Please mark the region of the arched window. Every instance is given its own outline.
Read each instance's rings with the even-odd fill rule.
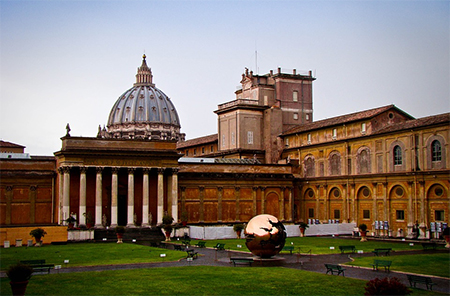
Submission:
[[[395,146],[393,150],[394,158],[394,165],[402,165],[402,152],[401,147],[397,145],[398,146]]]
[[[370,156],[370,152],[368,148],[361,149],[357,156],[358,166],[358,173],[363,174],[371,173],[371,167]]]
[[[314,177],[315,175],[315,162],[313,157],[308,157],[305,161],[304,166],[305,164],[305,177]]]
[[[330,174],[333,175],[340,175],[341,173],[341,163],[340,154],[338,153],[334,153],[330,155],[329,163],[330,165]]]
[[[432,161],[441,161],[442,159],[441,147],[441,143],[437,140],[435,140],[434,142],[433,140],[431,147],[432,151]]]

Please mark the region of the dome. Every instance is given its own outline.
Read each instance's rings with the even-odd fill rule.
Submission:
[[[111,110],[108,120],[107,129],[99,127],[99,137],[110,138],[135,139],[179,141],[184,139],[184,134],[180,134],[181,127],[178,115],[174,105],[168,96],[165,94],[152,83],[152,74],[151,70],[146,63],[146,57],[144,54],[142,64],[138,69],[136,76],[136,82],[133,87],[124,92],[116,101]]]

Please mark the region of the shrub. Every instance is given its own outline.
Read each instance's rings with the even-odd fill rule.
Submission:
[[[365,232],[367,229],[367,225],[365,224],[360,224],[359,227],[360,231]]]
[[[47,233],[44,229],[40,228],[36,228],[32,230],[31,230],[29,234],[36,239],[39,240],[47,234]]]
[[[407,295],[413,292],[406,286],[400,282],[398,278],[394,277],[381,279],[376,278],[366,283],[364,295],[368,296],[371,295]]]
[[[11,265],[6,272],[6,274],[11,281],[12,282],[22,282],[26,281],[30,279],[33,272],[33,269],[28,265],[23,264],[19,263],[20,264]]]

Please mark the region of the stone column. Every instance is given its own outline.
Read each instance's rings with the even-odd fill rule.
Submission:
[[[117,167],[113,167],[112,169],[111,200],[111,228],[115,228],[118,224],[118,174],[119,168]]]
[[[162,220],[164,213],[164,168],[158,168],[158,176],[157,195],[157,224],[162,224]]]
[[[64,171],[62,167],[59,167],[58,170],[59,175],[58,178],[58,215],[58,224],[62,224],[63,222],[63,212],[62,214],[63,203],[64,179]]]
[[[281,187],[281,191],[279,203],[280,207],[279,206],[280,211],[280,215],[279,220],[281,221],[285,221],[285,202],[284,198],[286,187]]]
[[[425,196],[425,182],[423,181],[419,181],[419,197],[420,201],[419,214],[419,221],[420,237],[418,238],[428,238],[428,234],[426,231],[426,227],[428,224],[428,220],[426,215]]]
[[[408,185],[409,187],[408,189],[409,195],[407,208],[408,212],[408,220],[407,224],[408,230],[408,235],[412,237],[413,235],[414,219],[413,200],[412,195],[413,197],[413,184],[415,184],[411,181],[408,181]]]
[[[96,183],[95,204],[95,228],[103,228],[102,221],[102,174],[103,168],[101,167],[96,167]]]
[[[204,186],[199,186],[199,203],[200,201],[199,210],[199,222],[202,223],[204,222]]]
[[[70,167],[63,167],[63,171],[64,175],[63,180],[63,194],[62,211],[62,215],[63,225],[68,225],[68,224],[65,220],[69,217],[70,213]]]
[[[85,167],[80,167],[80,179],[79,198],[80,198],[79,203],[79,219],[80,227],[82,227],[86,226],[86,218],[87,214],[86,209],[86,174],[87,168]]]
[[[351,222],[356,224],[357,228],[358,226],[358,215],[357,210],[358,212],[357,206],[357,202],[358,202],[355,197],[355,185],[356,184],[352,183],[350,185],[350,197],[352,202],[351,211]]]
[[[261,188],[260,186],[261,190],[261,214],[265,214],[266,213],[265,208],[265,191],[267,187],[262,186]]]
[[[316,218],[314,219],[319,219],[319,220],[321,219],[320,214],[320,185],[316,185],[316,195],[315,193],[316,199],[316,205],[315,214]]]
[[[254,186],[253,188],[252,186],[252,197],[253,201],[252,210],[253,216],[256,216],[257,214],[257,191],[258,187]]]
[[[171,201],[172,209],[172,216],[175,222],[178,222],[178,174],[178,168],[173,168],[172,171],[172,177],[171,193],[172,203]]]
[[[348,199],[347,184],[343,184],[343,213],[342,218],[343,216],[343,221],[340,223],[347,223],[349,220],[348,213]]]
[[[372,209],[373,213],[372,218],[373,224],[374,222],[379,220],[378,210],[378,206],[377,187],[377,183],[373,182],[375,183],[372,183],[373,193],[373,202]],[[368,226],[368,230],[372,228],[373,232],[378,234],[376,230],[375,229],[374,225],[366,225]]]
[[[289,212],[289,216],[287,218],[288,220],[293,222],[294,218],[293,211],[294,211],[293,200],[293,189],[292,187],[288,187],[288,196]]]
[[[222,207],[223,191],[223,187],[219,187],[217,188],[218,192],[218,222],[222,222],[222,211],[223,211]]]
[[[238,186],[236,186],[235,189],[236,204],[235,205],[235,220],[238,222],[240,222],[240,187]]]
[[[143,192],[142,213],[142,227],[149,227],[149,180],[149,176],[150,168],[144,168],[143,171]]]
[[[128,189],[127,210],[127,227],[135,227],[134,222],[134,173],[135,169],[133,168],[129,168],[128,171]]]

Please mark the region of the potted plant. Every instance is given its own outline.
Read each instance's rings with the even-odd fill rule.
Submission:
[[[7,269],[6,274],[10,280],[10,284],[13,295],[24,295],[25,293],[28,282],[31,277],[33,270],[29,265],[22,264],[18,264],[9,266],[8,271]]]
[[[167,213],[163,216],[162,227],[164,230],[166,238],[166,241],[170,241],[170,237],[172,230],[173,229],[172,224],[174,220],[172,216],[169,214]]]
[[[72,214],[65,220],[68,224],[68,228],[71,229],[75,228],[74,227],[74,223],[76,222],[76,220],[72,215]]]
[[[363,223],[364,224],[360,224],[359,227],[360,232],[361,236],[361,240],[359,241],[363,242],[367,241],[366,235],[367,233],[367,225]]]
[[[450,227],[446,227],[443,231],[443,235],[445,239],[446,243],[445,248],[450,248]]]
[[[36,228],[32,230],[31,230],[29,234],[34,238],[36,242],[36,246],[41,246],[42,244],[42,237],[43,237],[48,233],[42,228]]]
[[[236,233],[237,234],[237,238],[241,238],[241,234],[243,229],[245,228],[243,224],[235,224],[234,226],[233,224],[233,229]]]
[[[125,233],[126,229],[124,226],[116,226],[115,230],[116,234],[118,240],[117,243],[123,243],[123,234]]]
[[[93,227],[94,223],[94,221],[93,216],[91,212],[86,212],[88,213],[83,213],[84,217],[85,215],[86,221],[86,228],[89,229]]]
[[[309,227],[310,226],[306,223],[302,221],[299,225],[301,237],[304,237],[305,235],[305,229]]]

